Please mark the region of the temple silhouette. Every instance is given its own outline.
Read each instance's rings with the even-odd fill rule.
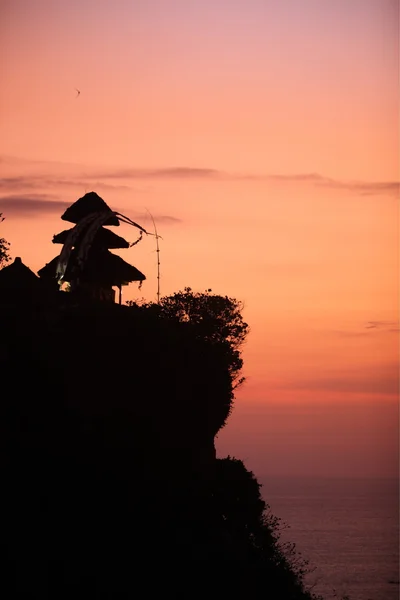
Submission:
[[[118,303],[122,304],[122,288],[132,282],[143,282],[147,277],[135,267],[110,251],[114,249],[127,249],[139,242],[146,230],[136,223],[120,213],[113,211],[97,193],[91,192],[81,197],[67,209],[60,218],[75,225],[53,236],[53,243],[62,245],[61,252],[38,271],[39,280],[33,272],[23,264],[19,256],[14,263],[0,270],[0,289],[6,290],[10,293],[26,288],[31,292],[38,295],[48,292],[67,288],[74,296],[84,300],[96,300],[106,302],[115,302],[115,286],[119,291]],[[139,230],[139,238],[132,244],[106,227],[119,227],[121,222],[131,225]]]

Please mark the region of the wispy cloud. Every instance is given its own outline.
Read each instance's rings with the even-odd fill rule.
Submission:
[[[19,216],[29,216],[31,217],[58,212],[63,212],[71,204],[69,203],[55,199],[54,196],[41,194],[28,194],[24,195],[11,195],[0,197],[0,210],[8,216],[10,215]]]
[[[339,183],[337,187],[342,188],[359,193],[362,195],[371,195],[382,194],[393,195],[399,198],[400,190],[400,182],[394,181],[389,181],[385,182],[359,182]]]
[[[261,177],[266,178],[272,181],[283,182],[299,182],[314,183],[331,182],[334,181],[317,173],[300,173],[296,174],[272,174],[261,176]],[[249,175],[247,176],[243,176],[250,179],[260,177],[256,175]]]
[[[5,176],[0,184],[0,188],[7,191],[29,189],[43,189],[60,186],[100,189],[130,190],[131,188],[126,182],[130,181],[141,180],[155,181],[160,180],[182,180],[190,182],[205,181],[225,182],[230,181],[247,181],[305,185],[345,191],[364,196],[371,195],[381,195],[400,196],[400,181],[391,181],[339,180],[315,172],[297,173],[245,173],[229,172],[216,168],[200,167],[183,165],[154,168],[145,168],[127,167],[104,169],[88,166],[40,161],[33,161],[2,156],[0,160],[3,169],[9,167],[25,169],[25,175],[15,176]],[[111,183],[107,180],[125,180],[124,184]],[[27,170],[35,167],[35,174],[26,174]],[[43,174],[37,175],[37,168],[43,168]],[[57,171],[64,175],[54,176]],[[65,177],[65,168],[70,173]]]
[[[191,179],[216,179],[224,177],[232,177],[218,170],[210,168],[202,168],[180,166],[176,167],[170,167],[154,169],[144,169],[130,168],[96,172],[96,176],[100,179]],[[85,177],[91,177],[90,173],[86,173]]]
[[[397,395],[399,392],[399,373],[397,364],[390,364],[375,368],[368,367],[362,370],[343,370],[339,372],[316,375],[314,379],[284,382],[277,386],[282,389],[299,390],[319,390],[322,392],[352,393],[370,395]]]
[[[96,174],[99,179],[147,179],[151,180],[164,179],[204,180],[221,181],[252,181],[277,182],[282,184],[289,183],[306,184],[351,192],[361,195],[399,195],[400,183],[396,181],[377,182],[359,181],[340,181],[315,173],[285,174],[248,174],[232,173],[212,168],[175,167],[151,169],[118,169],[114,171],[103,171]],[[89,178],[90,174],[86,173],[84,177]]]
[[[182,223],[182,219],[169,215],[159,215],[156,213],[152,213],[156,226],[160,224],[172,225]],[[130,218],[140,223],[144,221],[149,219],[149,215],[145,213],[141,212],[132,212],[125,208],[123,209],[115,209],[124,214],[126,214]],[[146,228],[151,230],[151,226],[146,226]]]
[[[366,324],[365,328],[368,329],[373,329],[377,330],[393,332],[394,331],[399,331],[399,323],[395,321],[387,321],[377,320],[375,321],[370,321]]]
[[[130,191],[133,189],[129,186],[120,184],[111,184],[98,181],[94,179],[90,180],[86,180],[70,178],[51,178],[46,175],[20,175],[22,176],[6,177],[0,179],[0,189],[8,192],[17,191],[21,191],[29,189],[35,190],[44,189],[52,189],[62,187],[91,191],[92,189],[103,190]]]
[[[71,203],[59,200],[52,195],[31,193],[33,194],[17,194],[0,197],[0,212],[2,212],[7,216],[19,216],[38,217],[47,214],[57,213],[61,215]],[[154,214],[153,217],[157,224],[173,225],[182,222],[179,218],[169,215],[160,215]],[[143,220],[143,213],[131,213],[126,209],[114,208],[123,214],[127,213],[130,218],[139,222]]]
[[[327,177],[317,173],[302,173],[294,174],[268,175],[267,178],[272,181],[292,183],[305,183],[312,184],[316,186],[353,192],[362,195],[375,195],[379,194],[392,195],[399,195],[400,191],[400,181],[343,181]]]
[[[334,330],[329,333],[344,338],[366,338],[371,336],[374,332],[383,333],[390,333],[399,332],[399,323],[395,321],[373,320],[374,321],[369,321],[364,325],[362,329],[344,330]]]
[[[0,179],[0,189],[8,192],[17,190],[26,189],[36,189],[44,186],[38,186],[34,178],[25,176],[18,176],[14,177],[4,177]]]

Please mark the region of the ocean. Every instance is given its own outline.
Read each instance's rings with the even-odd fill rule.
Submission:
[[[294,542],[297,549],[315,570],[307,577],[307,583],[314,586],[313,590],[327,600],[340,600],[345,594],[352,600],[399,600],[399,480],[375,479],[312,479],[259,477],[264,500],[270,505],[272,513],[290,527],[282,533],[282,540]]]

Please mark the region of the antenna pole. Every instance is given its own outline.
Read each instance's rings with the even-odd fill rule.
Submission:
[[[148,209],[146,209],[149,214],[153,224],[156,241],[157,263],[157,302],[159,305],[160,301],[160,259],[159,238],[163,239],[158,234],[156,224],[154,219],[152,215]]]

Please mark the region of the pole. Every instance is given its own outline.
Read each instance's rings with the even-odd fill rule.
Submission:
[[[160,259],[159,238],[163,239],[158,234],[154,218],[148,209],[146,209],[150,216],[153,223],[156,241],[157,263],[157,302],[159,305],[160,301]]]

